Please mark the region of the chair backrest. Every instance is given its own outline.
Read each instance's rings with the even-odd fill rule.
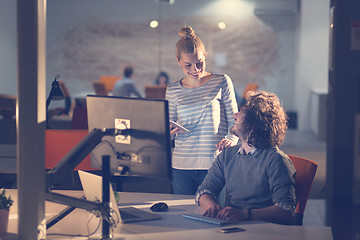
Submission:
[[[95,82],[92,82],[94,90],[96,95],[104,96],[108,95],[108,91],[106,91],[105,84],[101,82],[97,81],[93,81]]]
[[[296,170],[295,189],[296,197],[298,202],[295,214],[295,225],[302,225],[303,220],[303,216],[307,202],[317,169],[317,163],[308,159],[303,158],[298,156],[288,155],[292,162]]]
[[[59,85],[63,93],[65,98],[68,97],[70,97],[70,94],[64,82],[62,81],[58,81],[59,83]]]
[[[59,161],[72,149],[88,134],[88,130],[79,130],[57,129],[45,129],[45,168],[50,169],[54,168]],[[73,170],[82,170],[86,171],[91,170],[98,170],[91,167],[91,163],[90,154],[83,159],[83,161]]]
[[[164,99],[165,99],[166,93],[166,91],[167,85],[146,85],[145,88],[145,97],[147,98]]]
[[[10,119],[14,117],[16,113],[16,96],[5,94],[0,94],[0,114],[3,118]]]
[[[108,92],[112,92],[116,81],[122,78],[121,76],[100,76],[100,82],[105,84],[105,90]]]
[[[76,106],[73,111],[73,113],[71,125],[71,129],[88,129],[87,112],[87,108],[82,106]]]
[[[250,91],[256,91],[258,88],[258,84],[256,83],[248,83],[245,88],[242,95],[242,98],[245,98],[246,94]]]

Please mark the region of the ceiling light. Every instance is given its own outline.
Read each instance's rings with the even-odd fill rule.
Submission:
[[[159,24],[157,20],[152,20],[149,25],[150,25],[151,28],[157,28]]]
[[[227,27],[226,26],[225,22],[221,21],[218,23],[218,28],[222,30],[223,30]]]

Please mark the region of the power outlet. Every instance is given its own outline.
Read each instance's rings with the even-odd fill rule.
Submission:
[[[128,119],[115,119],[115,128],[121,130],[130,129],[130,120]],[[118,143],[127,144],[131,144],[131,137],[130,135],[124,136],[126,135],[119,135],[115,136],[115,142]]]

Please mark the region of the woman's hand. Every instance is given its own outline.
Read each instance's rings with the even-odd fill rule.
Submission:
[[[170,136],[171,136],[178,133],[183,132],[183,130],[181,130],[177,127],[172,127],[174,126],[170,125]]]
[[[216,144],[217,149],[220,151],[222,151],[222,150],[231,146],[236,145],[233,143],[234,142],[228,139],[223,139],[219,141],[220,142]]]

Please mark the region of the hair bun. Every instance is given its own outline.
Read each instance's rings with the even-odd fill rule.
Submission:
[[[191,39],[189,38],[195,39],[196,37],[194,30],[189,26],[186,26],[184,27],[180,30],[179,35],[180,37],[186,39]]]

